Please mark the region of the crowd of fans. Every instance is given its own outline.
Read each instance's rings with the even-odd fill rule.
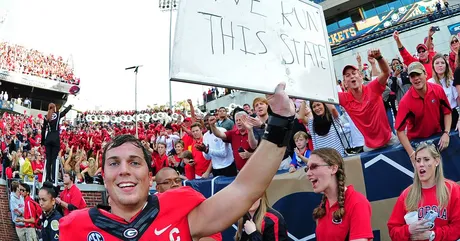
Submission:
[[[28,48],[17,44],[13,44],[6,42],[0,42],[0,69],[48,79],[70,84],[79,85],[80,79],[75,76],[71,67],[65,62],[61,56],[58,57],[51,54],[46,54],[37,50]]]
[[[312,152],[326,148],[334,149],[338,154],[344,157],[362,152],[385,148],[401,143],[406,151],[409,159],[415,162],[416,152],[410,142],[420,138],[427,138],[441,133],[441,139],[433,153],[438,153],[449,146],[450,132],[458,127],[458,109],[460,89],[459,36],[452,36],[450,43],[451,52],[447,55],[436,53],[433,45],[436,29],[430,27],[427,37],[416,48],[418,58],[413,56],[400,40],[398,32],[394,32],[395,45],[402,56],[384,60],[379,50],[370,50],[367,55],[368,65],[358,54],[355,62],[343,68],[343,81],[338,81],[339,98],[340,106],[315,101],[293,100],[296,106],[294,125],[284,158],[279,169],[293,172],[302,167],[313,168],[308,166]],[[171,168],[179,174],[179,178],[191,180],[219,176],[236,176],[242,170],[261,142],[268,120],[269,112],[267,99],[258,97],[251,103],[245,103],[233,110],[223,107],[204,115],[195,111],[192,101],[187,101],[190,106],[190,118],[183,111],[159,110],[146,110],[139,113],[153,114],[160,111],[183,116],[167,122],[151,119],[147,121],[118,123],[87,121],[86,115],[134,115],[134,111],[111,111],[87,112],[79,114],[75,121],[64,121],[60,128],[61,148],[58,158],[62,164],[61,178],[67,184],[70,177],[74,183],[101,184],[102,151],[105,145],[116,136],[124,134],[136,135],[152,158],[153,179],[161,190],[162,185],[171,186],[175,181],[159,179],[157,175],[163,168]],[[32,116],[4,114],[0,120],[0,145],[3,165],[2,176],[10,179],[15,178],[28,182],[36,176],[40,182],[43,174],[43,164],[42,132],[43,116]],[[396,230],[400,220],[392,219],[390,230]],[[389,235],[407,235],[396,231]],[[317,218],[323,217],[317,213]]]
[[[405,141],[420,138],[426,138],[439,133],[456,129],[458,118],[457,108],[459,99],[458,92],[460,79],[454,81],[454,71],[459,72],[456,68],[460,41],[456,35],[451,38],[451,51],[446,58],[443,54],[437,54],[433,47],[435,29],[430,28],[424,42],[417,46],[418,58],[414,58],[400,41],[398,33],[394,33],[395,45],[400,49],[401,57],[394,58],[388,63],[390,67],[387,71],[372,55],[368,56],[369,65],[361,60],[361,56],[357,55],[357,65],[349,65],[344,68],[344,81],[338,81],[339,92],[351,94],[350,88],[346,84],[349,78],[354,84],[361,76],[365,87],[376,88],[374,79],[384,79],[386,87],[380,97],[383,103],[374,103],[383,107],[386,113],[385,120],[378,120],[375,124],[383,128],[372,128],[377,133],[370,133],[363,128],[367,117],[349,111],[346,104],[341,106],[312,101],[295,100],[297,110],[296,123],[284,161],[280,168],[292,171],[306,164],[310,152],[317,148],[330,147],[336,149],[343,157],[364,151],[377,149],[401,142],[410,156],[413,157],[413,148]],[[219,174],[234,176],[241,170],[260,142],[268,116],[268,102],[262,98],[257,98],[250,104],[244,103],[242,108],[237,108],[230,113],[228,109],[224,107],[211,111],[212,115],[203,116],[192,111],[189,118],[183,111],[175,111],[181,118],[172,119],[169,123],[160,120],[140,121],[136,129],[135,122],[123,122],[119,123],[86,121],[86,115],[134,115],[134,111],[96,111],[80,113],[75,121],[65,121],[61,126],[61,151],[59,156],[65,171],[74,170],[77,174],[77,183],[100,183],[100,176],[101,151],[104,145],[116,135],[138,133],[138,137],[151,153],[155,172],[166,166],[174,168],[187,179],[203,178]],[[2,148],[5,172],[9,177],[18,176],[26,180],[32,179],[34,174],[41,174],[42,162],[43,148],[40,147],[41,129],[41,118],[5,114],[0,123],[2,134]],[[421,106],[417,102],[408,98],[414,83],[411,84],[410,76],[420,72],[426,73],[427,89],[441,87],[442,93],[438,93],[432,98],[438,98],[440,103],[433,111],[438,113],[441,109],[443,115],[427,120],[424,115],[411,108]],[[171,110],[150,110],[139,111],[150,115],[160,111],[173,115]],[[448,145],[448,135],[441,137],[442,147]],[[451,120],[448,124],[443,118],[451,114]],[[189,99],[190,110],[194,110],[193,102]],[[412,64],[416,70],[408,68]],[[410,104],[399,104],[406,101]]]

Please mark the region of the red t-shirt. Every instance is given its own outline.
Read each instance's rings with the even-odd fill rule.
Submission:
[[[398,131],[405,131],[407,126],[407,137],[411,140],[417,138],[426,138],[441,132],[441,120],[440,113],[447,114],[451,113],[450,105],[442,86],[427,82],[427,91],[424,98],[420,97],[413,87],[411,87],[401,100],[398,106],[398,114],[396,117],[396,122],[395,126]]]
[[[82,209],[86,207],[86,203],[83,197],[81,192],[76,185],[72,185],[70,189],[64,188],[64,189],[60,194],[60,196],[61,200],[76,207],[78,209]],[[71,212],[67,209],[63,208],[64,216],[68,215]]]
[[[89,240],[88,237],[92,236],[94,240],[98,240],[113,241],[124,240],[136,237],[140,241],[163,240],[171,240],[192,241],[188,220],[188,215],[191,211],[205,200],[203,195],[189,187],[180,187],[182,188],[173,189],[161,194],[157,194],[149,197],[147,204],[143,210],[128,222],[121,218],[106,211],[94,208],[75,211],[69,215],[60,219],[60,240]],[[140,225],[147,225],[143,233]],[[182,205],[175,205],[180,199]],[[142,219],[144,221],[136,225],[136,222]]]
[[[189,136],[191,135],[186,134],[182,137],[182,141],[184,142],[184,150],[187,150],[192,151],[191,148],[191,147],[193,143],[193,137]]]
[[[435,57],[436,52],[432,51],[429,51],[428,56],[428,61],[424,63],[420,62],[420,60],[417,58],[413,57],[413,55],[409,53],[407,49],[405,48],[399,50],[401,55],[403,59],[404,64],[408,66],[412,63],[415,62],[419,62],[425,67],[427,78],[428,79],[432,78],[433,71],[432,69],[432,65],[431,65],[434,55]]]
[[[41,170],[42,172],[42,173],[35,174],[38,176],[38,181],[41,182],[42,182],[43,173],[44,168],[44,164],[41,160],[38,164],[37,161],[34,161],[30,164],[32,164],[32,168],[35,173],[35,170]]]
[[[339,209],[338,201],[330,207],[328,200],[325,205],[326,209],[326,213],[325,216],[319,219],[316,230],[316,237],[318,241],[345,241],[348,234],[349,236],[348,240],[362,239],[366,239],[370,240],[373,239],[373,233],[371,223],[371,205],[364,195],[354,190],[354,186],[350,185],[345,192],[345,214],[342,219],[342,223],[335,224],[332,222],[333,218],[333,212]]]
[[[209,167],[211,161],[206,159],[203,155],[203,152],[200,151],[195,148],[195,145],[203,143],[202,142],[202,140],[193,140],[193,143],[191,147],[192,150],[191,150],[193,158],[195,162],[195,165],[193,166],[196,175],[201,176],[206,172]]]
[[[366,146],[370,148],[379,148],[385,146],[391,138],[392,134],[383,102],[382,94],[385,90],[386,85],[381,85],[376,78],[368,84],[362,86],[362,101],[355,99],[351,92],[339,92],[339,101],[341,106],[343,106],[357,127],[364,137]]]
[[[227,139],[223,142],[230,143],[231,143],[234,158],[237,169],[237,170],[241,170],[244,166],[247,160],[240,157],[238,149],[241,147],[249,152],[250,152],[254,151],[250,148],[248,140],[248,134],[246,131],[243,135],[238,129],[232,129],[232,130],[225,132],[226,138]]]
[[[460,213],[459,204],[460,206],[460,186],[456,183],[447,179],[445,183],[450,194],[447,206],[440,209],[436,196],[436,192],[437,186],[427,189],[422,189],[422,199],[418,206],[418,219],[421,220],[429,210],[433,210],[437,212],[438,216],[435,220],[435,225],[433,229],[436,235],[435,240],[455,240],[460,239]],[[405,206],[405,201],[412,185],[404,190],[397,200],[387,225],[391,239],[394,241],[403,241],[410,240],[409,225],[406,224],[404,217],[408,212]]]
[[[156,169],[155,170],[155,173],[152,174],[155,175],[164,167],[165,167],[169,166],[168,156],[164,154],[165,155],[161,156],[156,152],[155,151],[152,155],[152,168]]]

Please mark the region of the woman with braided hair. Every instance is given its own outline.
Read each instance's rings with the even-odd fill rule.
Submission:
[[[311,153],[308,165],[305,169],[308,178],[311,182],[315,193],[323,193],[323,197],[320,204],[313,212],[313,217],[317,222],[316,235],[317,241],[342,241],[346,240],[361,241],[373,240],[373,234],[371,224],[371,207],[369,202],[364,195],[354,190],[353,185],[345,186],[345,177],[344,162],[342,157],[334,148],[321,148],[315,150]]]

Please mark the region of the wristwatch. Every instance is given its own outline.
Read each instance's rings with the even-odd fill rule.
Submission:
[[[433,231],[432,230],[429,238],[429,241],[433,241],[435,238],[435,232]]]

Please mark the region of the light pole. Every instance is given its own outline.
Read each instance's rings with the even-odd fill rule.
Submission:
[[[171,80],[171,76],[172,56],[172,12],[177,9],[179,0],[159,0],[159,6],[160,10],[164,12],[169,11],[170,15],[169,24],[169,76],[169,106],[172,111],[172,88],[170,78]]]
[[[137,76],[139,67],[141,67],[144,65],[136,65],[138,66],[134,66],[125,68],[125,70],[129,70],[134,69],[135,77],[135,116],[134,114],[136,133],[136,138],[138,138],[138,120],[137,116],[138,112],[137,97]]]

